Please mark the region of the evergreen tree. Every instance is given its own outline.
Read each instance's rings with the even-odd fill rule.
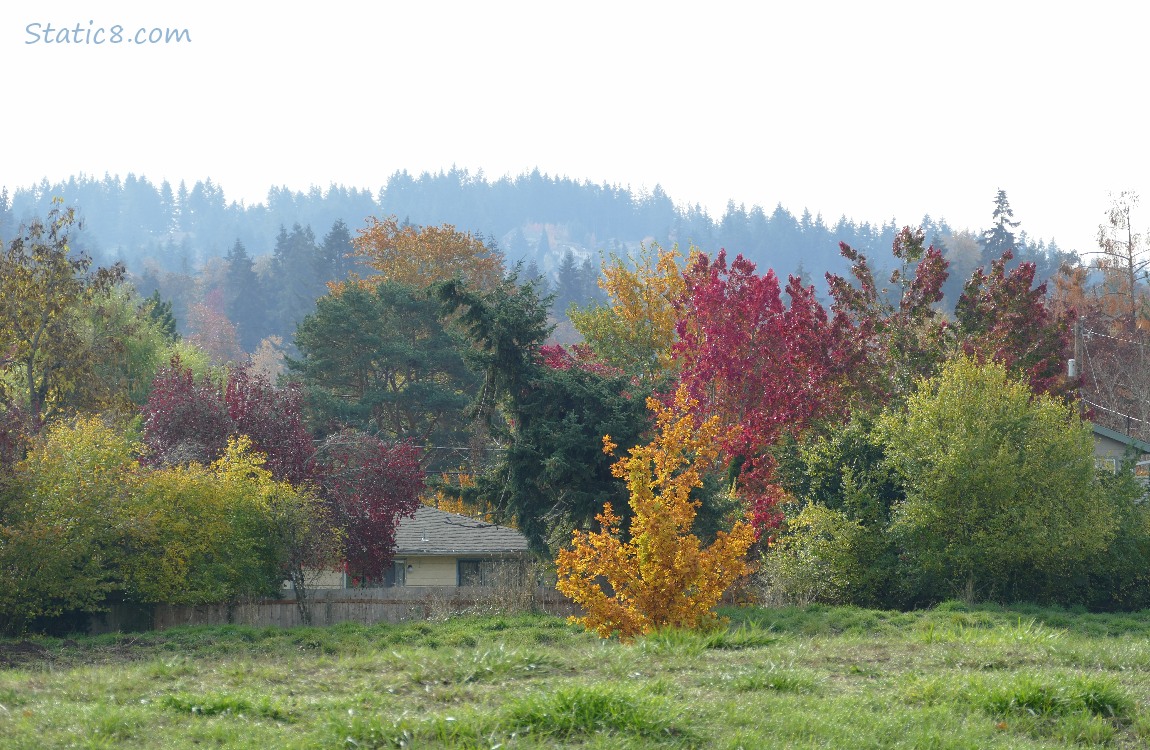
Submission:
[[[337,219],[324,237],[316,257],[316,279],[321,283],[344,280],[353,270],[356,264],[353,257],[354,249],[351,236],[347,226],[342,219]]]
[[[1000,189],[996,195],[994,212],[992,217],[994,224],[990,229],[984,231],[980,241],[983,248],[983,264],[985,265],[1001,257],[1006,250],[1015,250],[1016,240],[1013,230],[1020,226],[1020,221],[1013,220],[1014,216],[1005,191]]]
[[[260,279],[254,269],[255,264],[238,238],[226,257],[227,266],[223,286],[225,313],[237,326],[240,343],[245,352],[252,353],[268,332],[267,303]]]
[[[315,270],[317,251],[314,233],[310,227],[301,227],[297,222],[289,233],[281,224],[277,238],[269,271],[271,288],[276,295],[275,318],[271,326],[273,332],[287,340],[291,340],[298,323],[313,310],[318,295],[315,280]]]

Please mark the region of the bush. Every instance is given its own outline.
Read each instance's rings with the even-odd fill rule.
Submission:
[[[946,364],[939,376],[919,383],[904,412],[885,414],[879,425],[888,460],[904,482],[906,498],[895,510],[890,531],[909,563],[919,574],[920,590],[912,593],[920,600],[937,601],[959,595],[1015,601],[1044,599],[1052,594],[1055,582],[1083,575],[1114,538],[1119,520],[1113,506],[1100,498],[1104,493],[1094,474],[1092,433],[1073,407],[1056,398],[1034,394],[1025,383],[1011,378],[1003,367],[961,357]]]
[[[864,592],[878,547],[876,536],[860,523],[847,517],[843,512],[830,509],[818,503],[807,504],[796,516],[787,519],[786,527],[769,547],[765,556],[762,577],[769,598],[793,604],[805,604],[816,602],[833,604],[854,603],[867,598]]]

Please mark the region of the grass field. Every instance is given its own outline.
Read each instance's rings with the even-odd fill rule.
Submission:
[[[830,607],[728,610],[730,628],[713,634],[666,632],[627,645],[599,640],[553,617],[528,615],[462,618],[444,622],[286,630],[220,627],[81,638],[0,640],[0,748],[337,748],[448,747],[962,748],[1143,747],[1150,745],[1150,614],[1094,615],[1033,608],[1006,609],[948,604],[927,612],[893,613]]]

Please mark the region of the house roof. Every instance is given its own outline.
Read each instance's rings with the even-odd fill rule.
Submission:
[[[1150,444],[1140,440],[1108,428],[1095,424],[1093,426],[1093,432],[1097,435],[1111,439],[1132,447],[1142,453],[1150,453]]]
[[[525,536],[517,530],[482,521],[463,515],[443,511],[422,504],[416,511],[415,516],[401,519],[396,532],[396,556],[423,554],[436,555],[523,554],[528,551],[528,544]]]

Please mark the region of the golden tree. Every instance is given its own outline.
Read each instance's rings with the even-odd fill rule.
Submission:
[[[358,230],[358,235],[353,241],[355,252],[379,275],[360,283],[372,284],[377,281],[390,281],[424,289],[437,281],[460,277],[473,287],[486,290],[492,288],[501,280],[503,273],[503,257],[499,251],[490,247],[480,238],[468,232],[460,232],[452,225],[419,227],[399,224],[394,215],[382,220],[369,216],[367,228]],[[345,282],[332,284],[333,289],[339,290]]]
[[[686,289],[683,275],[684,259],[677,245],[667,251],[654,242],[643,246],[638,258],[612,257],[609,263],[604,263],[600,285],[610,296],[610,305],[575,310],[570,316],[575,327],[596,354],[605,361],[630,373],[646,376],[655,376],[673,371],[672,347],[676,340],[677,302]]]
[[[715,416],[700,424],[692,414],[693,404],[682,387],[669,407],[652,398],[647,405],[656,415],[656,435],[650,444],[634,447],[612,467],[613,475],[628,482],[632,515],[627,542],[623,540],[619,519],[608,502],[597,518],[602,529],[597,532],[575,531],[571,548],[561,550],[557,558],[558,590],[580,605],[587,614],[572,620],[605,638],[615,634],[624,640],[665,627],[700,628],[717,622],[713,609],[728,586],[750,570],[745,558],[754,536],[751,526],[740,519],[729,533],[720,532],[706,549],[690,530],[699,504],[689,496],[693,489],[702,486],[702,474],[717,458],[719,421]],[[610,454],[616,447],[606,435],[603,449]]]

